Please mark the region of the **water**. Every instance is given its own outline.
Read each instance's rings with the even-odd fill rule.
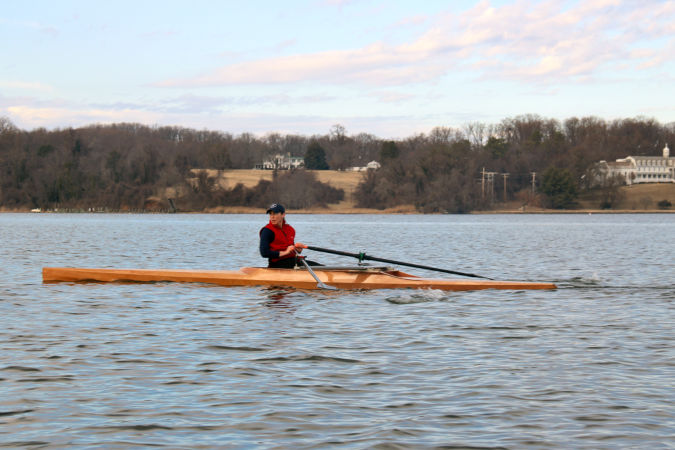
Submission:
[[[229,288],[196,284],[41,284],[42,266],[232,269],[264,263],[257,253],[257,234],[265,215],[57,215],[1,214],[0,219],[0,446],[30,448],[121,448],[154,446],[176,448],[369,448],[379,446],[391,448],[675,448],[674,284],[675,215],[314,216],[288,214],[300,241],[314,245],[480,274],[499,279],[554,281],[561,287],[555,291],[506,291],[452,292],[400,290],[322,292],[262,288]],[[354,263],[343,257],[309,252],[309,257],[330,264]],[[439,277],[433,273],[412,269],[415,274]]]

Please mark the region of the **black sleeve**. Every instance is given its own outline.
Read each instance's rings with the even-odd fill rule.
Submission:
[[[270,245],[273,241],[275,236],[273,231],[266,228],[263,228],[260,233],[260,253],[263,258],[279,258],[279,251],[274,251],[270,250]]]

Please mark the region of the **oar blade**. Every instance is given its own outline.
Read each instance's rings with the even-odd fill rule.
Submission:
[[[303,257],[299,257],[298,259],[302,262],[305,267],[317,283],[317,288],[327,290],[338,290],[338,288],[333,286],[328,285],[322,282]]]
[[[322,282],[318,282],[316,286],[320,289],[327,290],[338,290],[338,288],[337,287],[328,285]]]

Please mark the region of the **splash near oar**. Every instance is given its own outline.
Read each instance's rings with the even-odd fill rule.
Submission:
[[[416,268],[463,276],[491,280],[492,278],[474,274],[433,267],[419,264],[398,261],[375,257],[368,255],[364,252],[358,253],[353,253],[335,250],[312,246],[307,246],[308,249],[321,252],[357,258],[360,262],[367,260],[380,262]]]

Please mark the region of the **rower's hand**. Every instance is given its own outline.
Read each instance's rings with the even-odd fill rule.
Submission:
[[[286,250],[280,252],[278,256],[282,257],[286,256],[290,254],[298,253],[298,250],[296,250],[296,246],[294,245],[289,245]]]
[[[308,248],[306,247],[308,246],[302,243],[298,242],[296,243],[295,244],[295,249],[298,254],[302,252],[302,249]]]

